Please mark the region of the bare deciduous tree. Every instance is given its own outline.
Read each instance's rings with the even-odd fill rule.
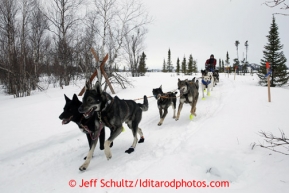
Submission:
[[[287,0],[271,0],[269,1],[265,1],[264,5],[265,4],[267,6],[272,8],[277,7],[281,9],[281,10],[285,10],[289,9],[289,4]],[[289,14],[283,13],[276,13],[274,14],[286,15],[284,16],[289,16]]]
[[[238,51],[238,47],[240,43],[237,39],[235,42],[235,44],[237,52],[237,58],[239,61]]]
[[[48,24],[47,19],[44,15],[40,9],[39,3],[36,1],[34,1],[30,18],[30,30],[29,37],[30,45],[32,52],[33,64],[34,66],[31,74],[32,78],[32,87],[33,91],[37,86],[40,90],[41,89],[37,84],[40,73],[41,66],[44,66],[44,64],[49,57],[49,53],[48,50],[50,46],[50,41],[49,37],[45,34],[48,28]]]
[[[138,67],[141,54],[144,50],[143,41],[144,41],[144,37],[147,32],[148,31],[144,28],[138,28],[134,30],[136,32],[134,33],[126,34],[124,44],[124,49],[126,53],[125,57],[128,64],[128,66],[131,71],[132,76],[139,76],[138,69],[140,67]]]
[[[117,64],[126,65],[125,56],[130,57],[131,52],[125,52],[125,48],[130,39],[133,48],[134,62],[134,69],[137,69],[137,59],[141,52],[141,43],[146,32],[145,28],[151,21],[144,7],[139,0],[89,0],[94,2],[93,6],[88,6],[87,13],[84,17],[85,12],[81,10],[84,0],[53,0],[49,1],[31,0],[0,0],[0,82],[5,86],[7,94],[12,94],[16,97],[28,96],[32,90],[38,89],[42,90],[38,83],[42,72],[52,77],[47,81],[55,86],[59,83],[59,86],[68,85],[75,75],[83,75],[88,78],[98,65],[104,56],[108,54],[109,58],[105,66],[105,70],[111,82],[119,85],[123,88],[131,84],[126,77],[117,72],[118,67]],[[99,62],[96,63],[89,49],[93,47],[99,55]]]
[[[96,42],[97,42],[96,38],[97,30],[97,24],[98,20],[97,19],[97,15],[92,12],[91,12],[89,13],[88,13],[85,20],[83,20],[84,24],[84,32],[82,36],[78,39],[76,48],[77,47],[79,49],[76,49],[77,53],[77,59],[78,67],[83,75],[84,75],[85,79],[90,79],[88,78],[92,75],[90,74],[95,70],[96,64],[95,66],[96,61],[95,61],[91,52],[91,48],[95,48],[98,50]]]
[[[37,84],[39,74],[35,76],[35,73],[33,73],[33,48],[30,38],[35,30],[33,28],[33,24],[35,17],[33,17],[33,10],[34,6],[38,2],[35,0],[23,0],[19,1],[13,0],[4,0],[0,2],[0,62],[0,68],[2,71],[2,75],[0,78],[3,82],[5,87],[8,94],[12,94],[16,97],[30,96],[31,91],[37,87],[40,88]]]
[[[3,77],[4,83],[6,86],[6,90],[8,94],[15,94],[17,89],[16,86],[16,81],[17,73],[16,71],[17,65],[15,64],[17,60],[16,51],[15,45],[17,36],[16,27],[17,23],[16,20],[16,16],[19,11],[19,7],[17,5],[17,1],[15,0],[1,0],[0,3],[0,32],[1,36],[0,40],[1,44],[1,61],[0,65],[1,69],[5,71]]]
[[[152,21],[144,7],[138,0],[125,1],[107,0],[95,0],[96,12],[98,15],[98,21],[100,22],[98,26],[98,35],[101,40],[100,50],[100,58],[103,58],[106,53],[110,54],[109,55],[109,59],[106,65],[106,71],[109,78],[115,77],[113,74],[113,67],[115,64],[117,58],[121,58],[120,55],[126,54],[123,51],[123,45],[125,37],[127,37],[135,30],[144,27]]]
[[[55,36],[54,41],[55,47],[55,55],[56,59],[55,60],[56,64],[59,68],[57,71],[59,72],[60,86],[65,85],[69,85],[70,80],[71,76],[70,70],[72,69],[73,63],[73,58],[74,34],[75,32],[80,20],[79,16],[76,16],[76,14],[83,2],[83,0],[53,0],[46,10],[44,14],[50,24],[50,30]]]
[[[30,0],[23,0],[20,2],[21,18],[21,22],[19,26],[20,42],[20,53],[18,65],[19,65],[19,71],[17,79],[18,79],[18,85],[17,83],[18,90],[17,97],[21,96],[21,97],[25,96],[29,96],[31,92],[31,86],[30,81],[32,77],[30,75],[29,71],[31,66],[31,62],[29,62],[30,56],[28,43],[29,29],[29,22],[31,14],[32,1]]]

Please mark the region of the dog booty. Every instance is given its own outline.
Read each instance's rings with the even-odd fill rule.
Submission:
[[[189,117],[191,121],[194,117],[194,115],[190,114],[190,117]]]
[[[143,137],[139,139],[141,140],[138,141],[138,143],[143,143],[144,142],[144,138]]]
[[[133,152],[134,152],[134,148],[132,147],[129,148],[129,149],[124,152],[129,154]]]

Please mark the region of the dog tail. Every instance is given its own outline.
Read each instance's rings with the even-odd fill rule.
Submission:
[[[143,111],[147,111],[149,106],[148,103],[147,97],[145,94],[143,100],[144,98],[143,103],[144,104],[137,103],[142,110]]]

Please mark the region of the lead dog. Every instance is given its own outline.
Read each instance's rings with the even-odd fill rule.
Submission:
[[[105,141],[104,146],[104,151],[106,156],[108,160],[112,158],[111,150],[110,149],[110,145],[115,138],[122,132],[122,123],[125,122],[132,131],[134,139],[132,145],[125,153],[132,153],[136,146],[137,142],[140,143],[144,142],[144,137],[142,131],[138,126],[141,120],[142,116],[142,112],[148,110],[148,103],[146,95],[144,98],[143,104],[139,104],[132,100],[120,100],[116,95],[114,98],[107,93],[102,91],[101,86],[97,81],[94,89],[87,89],[83,98],[82,104],[79,108],[79,112],[85,114],[83,115],[87,118],[91,117],[93,113],[96,113],[99,119],[99,122],[95,120],[95,124],[99,127],[98,134],[101,130],[103,128],[103,124],[111,129],[111,133],[109,138]],[[83,164],[79,169],[82,171],[87,169],[97,142],[97,139],[92,145],[92,147],[88,153],[87,158]],[[141,138],[138,142],[137,133],[140,135]]]
[[[64,95],[66,103],[63,109],[63,111],[59,117],[60,120],[62,120],[62,125],[67,124],[71,121],[77,124],[79,128],[82,132],[86,134],[89,146],[89,149],[91,149],[92,144],[94,140],[95,130],[95,123],[94,123],[96,118],[95,115],[89,119],[85,119],[83,115],[84,114],[79,113],[78,110],[82,103],[74,93],[72,100],[70,99],[65,95]],[[100,150],[104,149],[105,132],[104,128],[99,135],[100,145]]]
[[[198,79],[196,82],[194,77],[191,81],[187,80],[182,80],[178,79],[178,88],[180,91],[180,101],[177,115],[176,120],[178,120],[184,103],[187,103],[191,105],[191,112],[190,110],[191,116],[193,115],[196,116],[196,105],[198,100],[199,94],[199,90],[198,92],[199,86],[199,84]]]
[[[152,92],[154,96],[157,100],[157,104],[159,109],[160,119],[158,126],[161,126],[168,112],[168,108],[172,105],[173,110],[174,112],[173,117],[175,120],[176,116],[176,96],[177,92],[171,92],[163,93],[162,88],[162,86],[158,87],[160,88],[154,88]]]

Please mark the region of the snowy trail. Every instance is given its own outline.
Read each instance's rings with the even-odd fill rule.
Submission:
[[[262,150],[257,155],[253,154],[249,146],[256,138],[249,136],[246,122],[241,122],[239,127],[235,125],[236,119],[226,117],[236,117],[244,113],[251,114],[256,112],[246,112],[246,107],[242,104],[242,100],[253,100],[258,103],[264,103],[257,98],[259,88],[251,81],[252,77],[247,77],[241,80],[236,81],[221,74],[220,81],[206,100],[201,100],[201,91],[197,107],[197,115],[193,120],[189,120],[190,105],[184,104],[179,121],[172,119],[173,113],[171,107],[162,126],[157,126],[159,119],[158,109],[154,98],[149,98],[149,111],[143,113],[143,118],[140,125],[144,132],[145,140],[144,144],[137,144],[135,152],[131,154],[123,153],[132,143],[132,133],[125,124],[125,131],[114,142],[112,149],[112,159],[107,161],[103,152],[97,147],[87,171],[81,173],[78,169],[87,153],[88,147],[85,136],[78,129],[74,123],[63,126],[58,118],[64,104],[63,92],[71,96],[76,92],[77,88],[68,89],[60,92],[50,93],[50,97],[56,104],[58,108],[47,114],[49,120],[54,120],[49,124],[44,126],[40,140],[31,137],[31,143],[27,142],[16,148],[7,148],[1,151],[0,163],[1,177],[0,189],[6,192],[113,192],[211,192],[223,192],[227,189],[195,189],[185,188],[177,190],[173,188],[114,188],[100,187],[80,188],[82,180],[98,179],[113,180],[117,181],[122,179],[131,180],[141,179],[164,180],[182,179],[187,180],[227,180],[231,182],[228,192],[241,192],[251,186],[258,190],[263,190],[260,186],[255,187],[254,183],[258,182],[258,173],[263,176],[260,161],[264,161]],[[144,94],[150,96],[152,89],[158,87],[162,84],[164,92],[174,90],[177,84],[177,78],[186,79],[182,77],[177,77],[166,74],[149,74],[149,77],[141,77],[134,80],[136,87],[117,91],[120,98],[129,99],[140,98]],[[24,137],[29,137],[31,133],[25,136],[7,133],[7,141],[11,140],[20,141]],[[68,181],[74,179],[78,185],[73,188],[69,186]],[[270,164],[277,161],[284,163],[278,158],[264,162]],[[31,131],[38,131],[40,127],[31,127]],[[43,109],[45,101],[39,105],[39,109]],[[42,122],[43,117],[39,116],[35,118]],[[250,95],[242,95],[245,89]],[[250,170],[256,171],[254,175],[250,174]],[[107,128],[106,137],[108,137],[109,130]],[[33,111],[38,110],[35,105]],[[39,104],[43,100],[38,100]]]
[[[92,172],[99,173],[102,175],[93,175],[94,178],[106,177],[115,179],[122,178],[123,167],[129,167],[126,169],[137,168],[133,176],[143,173],[154,164],[162,160],[166,156],[181,150],[183,142],[193,137],[195,132],[199,132],[201,125],[213,115],[219,105],[221,95],[217,94],[222,85],[222,81],[212,93],[213,94],[204,101],[201,100],[201,94],[197,107],[198,116],[192,121],[189,120],[189,116],[190,106],[185,104],[181,113],[180,120],[176,122],[172,117],[172,109],[170,108],[164,123],[161,127],[157,126],[159,119],[158,111],[155,99],[149,99],[149,112],[144,112],[141,124],[145,134],[146,140],[144,144],[138,144],[135,152],[129,156],[123,152],[130,145],[132,138],[130,130],[125,125],[126,131],[120,137],[116,139],[114,147],[112,149],[113,159],[107,162],[102,151],[99,151],[98,146],[95,152],[94,157],[87,171],[83,174],[77,171],[82,162],[82,158],[86,155],[87,147],[85,136],[75,129],[67,133],[55,136],[49,136],[43,141],[26,145],[6,154],[5,158],[1,159],[2,167],[4,165],[11,173],[15,172],[15,165],[22,164],[27,170],[17,173],[28,181],[33,182],[34,175],[30,173],[38,173],[43,178],[42,172],[49,168],[55,172],[49,172],[45,179],[55,178],[54,175],[59,176],[58,172],[66,174],[68,170],[83,175],[87,175]],[[175,89],[174,83],[176,85],[175,78],[171,78],[171,90]],[[31,188],[31,183],[23,184],[23,190]],[[14,177],[11,174],[11,179],[7,178],[7,186]],[[47,192],[51,185],[47,184]],[[112,166],[113,170],[106,170]],[[102,167],[103,165],[107,165],[104,170]],[[45,184],[42,189],[45,190]],[[130,157],[134,157],[133,161]],[[12,190],[15,187],[11,186]],[[29,170],[29,176],[27,173]]]

